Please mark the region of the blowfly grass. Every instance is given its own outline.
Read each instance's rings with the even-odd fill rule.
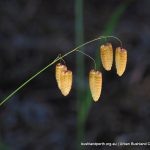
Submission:
[[[89,74],[89,84],[92,96],[92,97],[95,102],[99,100],[101,94],[102,84],[102,73],[98,71],[92,70],[91,70]]]
[[[64,65],[60,63],[59,62],[56,66],[55,73],[56,79],[58,86],[59,89],[61,89],[61,84],[60,80],[61,74],[62,71],[66,71],[67,69],[68,68]]]
[[[98,101],[99,98],[101,94],[102,84],[102,74],[100,71],[96,71],[96,63],[94,59],[90,56],[83,52],[79,51],[82,47],[99,40],[109,38],[113,38],[119,41],[121,45],[121,47],[116,48],[115,58],[117,73],[120,77],[123,74],[126,68],[127,58],[127,53],[126,49],[122,48],[122,44],[121,40],[116,37],[112,36],[100,36],[96,38],[80,45],[61,56],[61,54],[46,66],[36,73],[23,83],[15,90],[10,94],[3,100],[0,102],[0,106],[2,105],[14,95],[18,92],[30,82],[35,78],[42,73],[51,66],[64,58],[74,52],[78,52],[77,51],[87,56],[92,60],[93,60],[95,66],[95,70],[91,70],[89,74],[89,84],[92,96],[94,101]],[[69,94],[72,87],[72,83],[73,79],[72,71],[68,70],[67,69],[66,65],[64,65],[60,63],[59,62],[56,66],[55,71],[56,80],[58,85],[58,87],[64,96],[66,96]],[[100,47],[100,52],[102,63],[105,69],[109,71],[111,69],[113,61],[113,51],[111,43],[107,43],[101,46]]]
[[[60,75],[60,82],[61,88],[60,89],[63,95],[66,96],[68,95],[71,89],[72,85],[72,71],[69,70],[65,71],[63,70]]]
[[[116,66],[117,74],[120,76],[122,76],[126,68],[127,60],[127,53],[126,49],[119,47],[116,48],[115,58]]]
[[[100,46],[100,53],[102,64],[105,69],[105,70],[110,71],[113,63],[113,51],[112,44],[111,43],[107,43]]]

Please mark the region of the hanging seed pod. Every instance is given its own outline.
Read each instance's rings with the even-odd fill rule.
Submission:
[[[59,89],[61,89],[60,80],[60,76],[62,71],[66,71],[67,69],[68,68],[64,65],[60,63],[59,62],[56,66],[55,73],[56,79],[58,86]]]
[[[61,89],[60,89],[63,95],[66,96],[68,95],[71,89],[72,85],[72,71],[68,70],[66,71],[62,71],[60,77],[60,79]]]
[[[89,83],[91,92],[93,99],[95,102],[98,101],[99,98],[101,94],[102,84],[102,73],[98,71],[92,70],[91,70],[89,74]]]
[[[117,73],[119,76],[123,76],[122,75],[124,72],[126,68],[127,60],[127,53],[126,49],[119,47],[116,48],[115,58],[116,66]]]
[[[112,44],[111,43],[107,43],[103,45],[101,45],[100,50],[101,59],[103,66],[105,69],[105,70],[110,71],[112,66],[113,60],[113,51]]]

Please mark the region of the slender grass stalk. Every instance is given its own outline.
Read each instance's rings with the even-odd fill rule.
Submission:
[[[84,133],[81,121],[83,121],[80,118],[81,108],[81,104],[84,100],[84,95],[83,97],[85,91],[82,85],[82,82],[80,81],[84,81],[85,67],[84,61],[84,57],[81,55],[76,55],[76,72],[77,76],[76,81],[77,85],[76,90],[77,88],[77,149],[81,149],[80,143],[83,138]],[[75,0],[75,43],[76,45],[80,44],[84,42],[84,33],[83,16],[83,7],[84,5],[83,0]]]
[[[91,42],[97,41],[106,37],[102,36],[100,36],[96,38],[80,45],[75,48],[71,50],[65,54],[61,56],[60,55],[51,62],[45,67],[32,76],[27,80],[23,83],[15,90],[4,99],[0,102],[0,106],[1,106],[13,96],[17,93],[23,88],[30,82],[35,78],[42,73],[51,66],[60,60],[61,60],[65,57],[76,51],[85,46],[88,44],[93,43]],[[112,36],[111,36],[107,36],[107,38],[117,38]]]
[[[84,33],[83,18],[83,0],[75,0],[75,44],[77,45],[81,45],[79,44],[84,43]],[[79,78],[82,79],[84,78],[84,70],[85,72],[84,68],[85,70],[84,61],[84,57],[81,55],[77,55],[76,58],[76,69],[78,78],[77,81],[78,82],[80,81],[78,80]],[[80,90],[76,93],[78,93],[79,98],[81,98],[80,96],[83,94],[79,91],[82,91]],[[80,71],[79,69],[80,67]]]

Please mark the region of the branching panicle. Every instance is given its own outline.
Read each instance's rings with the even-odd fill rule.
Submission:
[[[95,69],[96,71],[96,63],[94,59],[92,57],[85,53],[81,51],[80,52],[80,48],[82,48],[82,47],[99,40],[104,39],[112,38],[115,39],[120,42],[120,46],[122,49],[122,41],[118,38],[114,36],[100,36],[96,38],[80,45],[66,53],[67,54],[62,55],[60,54],[51,62],[45,67],[32,76],[27,80],[23,83],[15,90],[10,94],[3,100],[0,102],[0,106],[1,106],[13,96],[17,93],[23,88],[30,82],[35,78],[42,73],[51,66],[57,62],[59,61],[61,62],[62,60],[65,65],[66,65],[65,61],[64,60],[65,57],[73,53],[74,52],[79,52],[88,57],[92,60],[93,60]],[[61,89],[59,84],[59,88],[62,90],[63,94],[64,95],[65,95],[69,94],[70,88],[71,90],[72,80],[72,73],[70,77],[69,75],[65,73],[69,73],[67,72],[69,71],[65,72],[64,71],[63,69],[63,74],[65,78],[61,81],[63,81],[62,84],[63,84],[67,83],[69,86],[69,91],[66,87],[66,85],[62,85],[63,88]],[[95,81],[95,77],[96,76],[92,77],[93,80],[93,77]],[[119,65],[118,62],[120,61],[117,61],[117,65]],[[125,68],[124,66],[124,70],[121,72],[124,72]],[[96,82],[94,84],[98,82],[96,80]],[[98,88],[98,90],[102,90],[100,89]],[[99,93],[101,92],[99,91],[98,91]],[[96,98],[95,98],[96,100],[98,99]],[[58,82],[58,79],[57,80]]]

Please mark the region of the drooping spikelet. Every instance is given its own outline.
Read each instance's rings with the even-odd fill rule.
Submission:
[[[93,99],[95,102],[98,101],[99,98],[101,94],[102,84],[102,73],[98,71],[92,70],[91,70],[89,74],[89,83],[91,92]]]
[[[115,58],[116,66],[117,73],[119,76],[123,76],[122,75],[124,72],[126,68],[127,60],[127,53],[126,49],[119,47],[116,48]]]
[[[55,73],[56,79],[58,86],[59,89],[61,89],[60,80],[61,73],[62,71],[66,71],[67,69],[68,68],[64,65],[60,63],[59,62],[56,66]]]
[[[61,74],[60,79],[61,89],[60,89],[63,95],[66,96],[68,95],[71,89],[72,85],[72,71],[68,70],[66,71],[62,71]]]
[[[112,44],[111,43],[107,43],[103,45],[101,45],[100,50],[101,59],[103,66],[105,69],[105,70],[110,71],[112,66],[113,60],[113,51]]]

